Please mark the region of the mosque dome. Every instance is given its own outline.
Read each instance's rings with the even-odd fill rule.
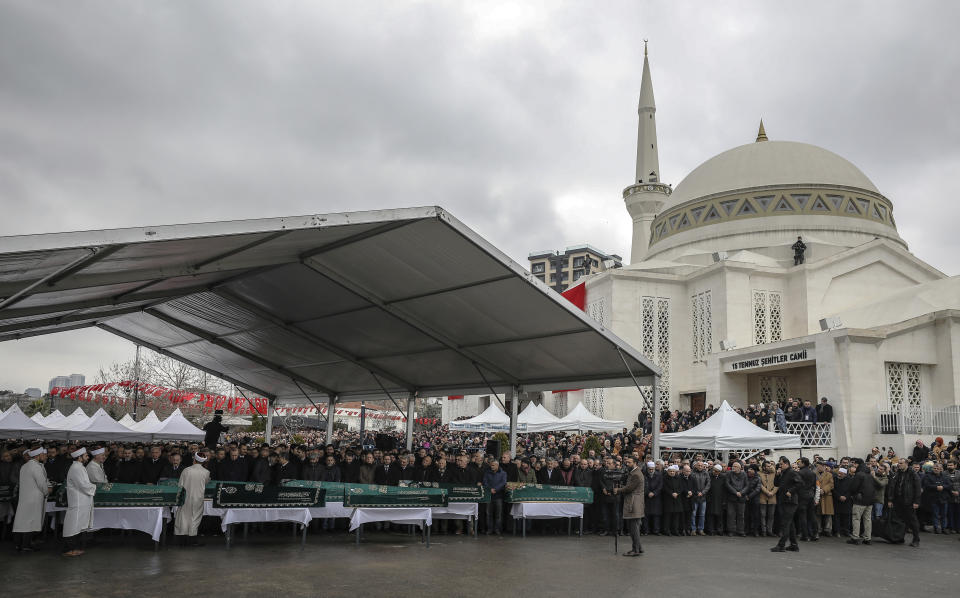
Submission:
[[[756,142],[733,148],[709,159],[694,169],[665,198],[663,206],[651,224],[648,257],[671,258],[714,251],[750,250],[779,255],[782,251],[776,248],[791,245],[799,235],[837,248],[852,247],[876,238],[887,238],[906,247],[896,230],[892,204],[857,166],[839,155],[814,145],[788,141],[768,141],[762,126]]]
[[[750,188],[771,187],[787,185],[831,185],[865,190],[880,193],[876,187],[862,171],[849,161],[834,153],[814,145],[787,141],[769,141],[752,143],[733,148],[707,160],[696,168],[674,189],[665,207],[670,208],[698,198]]]

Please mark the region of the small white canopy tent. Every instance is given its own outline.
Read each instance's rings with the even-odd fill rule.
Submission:
[[[559,420],[557,430],[568,431],[576,431],[581,432],[585,430],[621,430],[624,426],[624,421],[608,420],[597,417],[584,407],[580,402],[565,416]]]
[[[37,412],[32,416],[29,418],[36,423],[43,425],[44,424],[45,416],[43,416],[41,412]]]
[[[131,417],[129,413],[127,413],[119,420],[119,424],[120,423],[129,428],[133,429],[133,427],[137,422]]]
[[[466,420],[450,422],[449,429],[453,431],[496,432],[500,431],[509,432],[510,426],[510,417],[495,404],[493,402],[485,411],[474,417]],[[518,420],[517,429],[521,432],[526,432],[526,425],[521,425]]]
[[[519,415],[517,419],[518,424],[525,425],[525,432],[531,432],[554,431],[561,429],[558,426],[560,420],[540,405],[530,402]]]
[[[143,419],[131,426],[131,429],[140,432],[151,433],[160,427],[162,423],[161,421],[152,409]]]
[[[49,428],[55,428],[61,424],[66,418],[59,410],[56,410],[51,413],[43,418],[42,425],[43,425]]]
[[[785,434],[770,432],[759,427],[740,416],[725,400],[715,413],[704,422],[686,431],[661,435],[661,446],[676,449],[733,450],[795,449],[801,448],[800,436],[795,434]]]
[[[43,436],[50,432],[47,428],[26,416],[18,406],[14,404],[0,416],[0,438],[35,438]]]
[[[184,417],[179,409],[175,409],[161,424],[150,433],[151,437],[155,440],[190,440],[201,441],[204,439],[205,433],[191,423]]]
[[[49,428],[60,430],[69,430],[81,427],[89,421],[89,418],[80,407],[78,407],[72,414],[57,422],[48,423],[45,421],[44,425]]]
[[[95,441],[131,441],[143,439],[144,434],[130,429],[113,419],[106,411],[101,408],[82,425],[63,432],[61,438],[72,440]]]

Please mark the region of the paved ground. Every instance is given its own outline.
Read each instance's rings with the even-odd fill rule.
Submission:
[[[53,548],[18,556],[9,541],[0,542],[0,596],[127,597],[215,595],[233,597],[252,596],[344,596],[369,598],[380,596],[564,596],[651,595],[726,598],[775,594],[779,598],[822,596],[866,597],[923,596],[957,596],[960,585],[960,536],[923,534],[920,549],[877,543],[856,548],[834,539],[802,544],[800,553],[770,554],[771,540],[750,538],[645,538],[645,555],[631,559],[614,555],[612,537],[488,537],[436,536],[429,550],[405,534],[370,533],[364,543],[357,547],[346,533],[309,536],[305,550],[289,533],[241,539],[228,553],[220,538],[210,538],[205,548],[171,548],[155,553],[150,542],[137,537],[104,537],[81,558],[61,558]],[[628,549],[625,537],[621,539],[620,552]]]

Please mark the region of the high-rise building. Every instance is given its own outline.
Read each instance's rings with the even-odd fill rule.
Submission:
[[[85,385],[85,376],[82,374],[72,374],[68,376],[56,376],[49,381],[48,392],[50,392],[54,387],[66,388]]]
[[[563,291],[577,282],[583,276],[622,266],[622,258],[615,254],[607,254],[589,245],[584,244],[565,248],[563,253],[556,251],[545,251],[533,252],[529,254],[530,270],[535,276],[559,292]]]
[[[35,387],[32,387],[25,389],[24,394],[32,398],[39,398],[43,395],[41,389]]]

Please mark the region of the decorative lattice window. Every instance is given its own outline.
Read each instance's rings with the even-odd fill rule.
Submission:
[[[692,296],[692,310],[693,320],[692,324],[693,348],[693,362],[702,361],[712,350],[712,321],[711,290]]]
[[[607,326],[607,319],[606,300],[604,297],[592,302],[587,305],[586,313],[598,323],[602,326]]]
[[[922,420],[922,405],[921,368],[920,364],[887,362],[887,383],[889,403],[892,409],[904,409],[908,418],[919,426]]]
[[[753,290],[752,295],[752,311],[754,327],[754,344],[762,344],[782,340],[782,298],[780,293],[775,291]]]
[[[605,399],[606,395],[605,389],[586,389],[584,392],[584,406],[593,413],[599,417],[605,417],[606,409]],[[608,320],[608,313],[606,307],[606,298],[601,298],[586,305],[586,313],[602,326],[607,326]],[[566,415],[566,401],[564,398],[564,407],[563,414]]]
[[[567,413],[567,393],[564,392],[554,394],[553,414],[557,417],[563,418]]]
[[[769,321],[769,337],[771,342],[781,341],[782,337],[782,317],[781,313],[782,301],[780,293],[774,292],[770,292],[768,297]]]
[[[784,401],[789,397],[788,380],[786,377],[774,376],[761,376],[759,380],[760,384],[760,403],[769,404],[774,401]]]
[[[670,402],[670,299],[665,297],[651,297],[645,296],[641,298],[642,352],[660,367],[662,373],[658,387],[658,401],[660,409],[669,409]],[[652,387],[641,387],[641,392],[646,402],[650,401],[652,397]]]

